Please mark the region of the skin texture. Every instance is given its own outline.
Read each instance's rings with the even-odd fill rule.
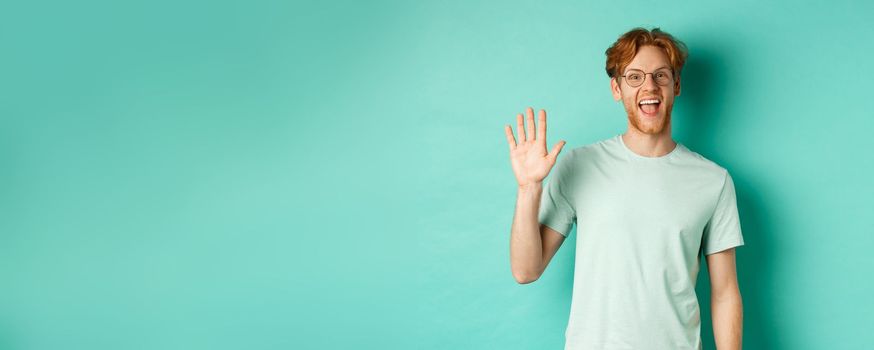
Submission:
[[[510,125],[505,125],[505,133],[510,151],[511,164],[518,183],[517,201],[511,231],[510,254],[512,273],[517,282],[523,284],[530,283],[538,279],[565,238],[559,233],[540,224],[537,218],[542,190],[542,182],[554,165],[561,150],[566,142],[562,140],[555,144],[549,153],[546,149],[546,111],[539,110],[539,129],[535,130],[534,109],[530,107],[526,109],[528,132],[524,131],[522,114],[517,114],[518,140],[514,137]]]
[[[647,157],[656,157],[664,155],[673,150],[676,145],[671,136],[671,114],[675,97],[680,95],[680,80],[677,76],[674,84],[663,86],[656,84],[651,74],[647,74],[646,78],[643,84],[637,87],[630,87],[622,77],[610,79],[611,89],[614,100],[621,101],[626,112],[628,121],[628,130],[622,137],[626,145],[634,152]],[[663,50],[654,46],[643,46],[625,69],[637,69],[650,73],[662,67],[670,67],[670,61]],[[644,116],[639,107],[639,101],[653,97],[659,99],[658,114],[655,118]]]
[[[717,349],[741,349],[742,338],[743,312],[742,300],[737,279],[736,270],[735,247],[717,253],[706,256],[707,263],[711,281],[711,307],[714,336]]]
[[[511,231],[510,250],[511,270],[516,281],[521,284],[532,283],[540,277],[565,239],[561,234],[538,222],[538,214],[542,191],[542,182],[551,170],[566,141],[559,141],[548,153],[546,147],[546,111],[541,109],[538,114],[539,130],[535,125],[533,108],[527,107],[525,119],[521,113],[517,115],[518,140],[514,135],[511,125],[505,125],[505,133],[510,150],[511,163],[518,185],[517,199]],[[673,84],[662,86],[655,83],[648,73],[644,83],[637,87],[630,87],[622,78],[610,80],[612,94],[616,101],[621,101],[626,112],[629,127],[622,137],[627,147],[637,154],[647,157],[659,157],[670,153],[677,145],[671,135],[671,114],[675,97],[680,95],[680,77],[676,76]],[[711,300],[712,318],[715,340],[718,350],[728,350],[741,349],[742,329],[742,302],[736,275],[735,249],[733,248],[706,256],[711,283]],[[662,49],[652,46],[642,46],[626,69],[634,68],[650,73],[662,67],[670,67],[668,57]],[[642,115],[638,103],[645,98],[656,98],[660,100],[657,116],[652,117]],[[527,121],[527,134],[522,121]]]

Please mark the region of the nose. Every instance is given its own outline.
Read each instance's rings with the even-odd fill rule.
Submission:
[[[645,77],[643,84],[640,88],[647,90],[655,90],[658,88],[658,84],[656,84],[655,79],[653,73],[647,73],[646,72]]]

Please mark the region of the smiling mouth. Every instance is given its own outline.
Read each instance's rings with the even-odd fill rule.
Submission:
[[[638,105],[640,110],[643,115],[650,117],[655,117],[658,113],[661,102],[657,99],[643,99]]]

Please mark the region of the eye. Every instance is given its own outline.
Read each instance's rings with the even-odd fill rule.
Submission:
[[[627,75],[627,79],[630,81],[637,81],[642,79],[642,75],[637,73],[634,73]]]

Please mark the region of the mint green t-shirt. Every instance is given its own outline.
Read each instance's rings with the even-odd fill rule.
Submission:
[[[701,350],[699,306],[695,288],[701,257],[744,244],[737,208],[734,184],[727,170],[678,143],[670,153],[660,157],[645,157],[632,152],[618,136],[574,149],[560,157],[546,180],[539,211],[539,221],[567,237],[576,223],[577,241],[573,290],[568,326],[565,333],[567,350],[613,350],[624,349],[669,350]]]

